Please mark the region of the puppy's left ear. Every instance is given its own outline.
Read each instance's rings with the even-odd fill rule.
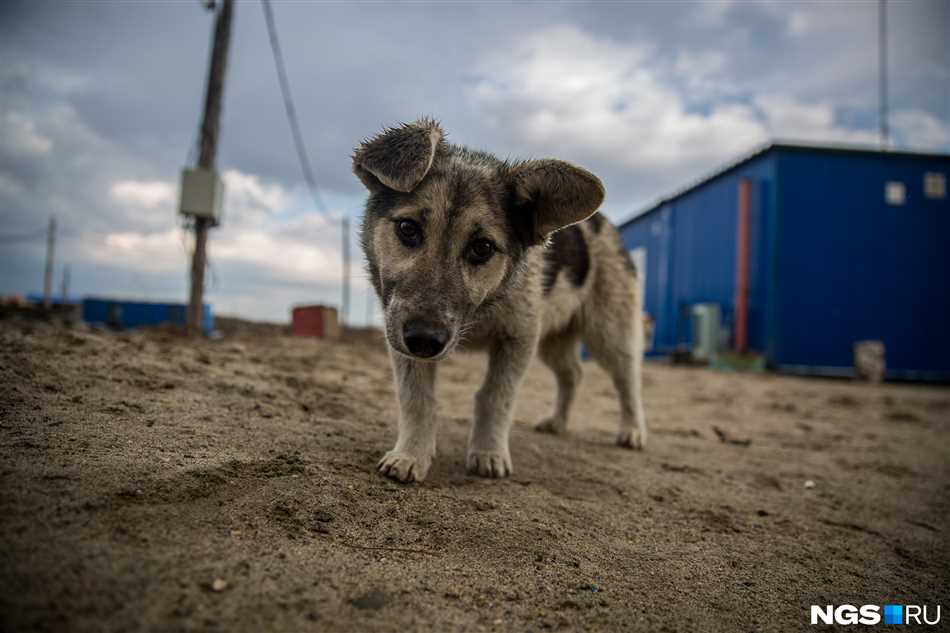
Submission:
[[[530,243],[540,243],[554,231],[582,221],[593,215],[604,199],[605,191],[601,181],[592,173],[563,161],[547,159],[527,161],[514,166],[509,173],[509,181],[512,188],[515,205],[514,212],[519,223],[527,229],[526,237]]]
[[[401,192],[410,192],[421,182],[428,172],[435,157],[436,151],[443,138],[443,133],[438,123],[432,119],[424,118],[411,123],[388,129],[377,136],[362,143],[353,154],[353,171],[370,191],[377,189],[381,186]]]

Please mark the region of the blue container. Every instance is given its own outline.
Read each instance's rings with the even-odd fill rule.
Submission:
[[[64,305],[77,306],[81,304],[82,298],[71,296],[64,297],[60,294],[53,293],[50,298],[51,304],[56,305]],[[36,304],[42,304],[44,301],[44,295],[41,293],[31,293],[26,295],[26,300],[31,303]]]
[[[172,324],[185,327],[187,306],[183,304],[138,302],[101,298],[84,298],[82,302],[82,319],[92,324],[122,329]],[[210,305],[203,304],[201,327],[206,334],[213,330],[213,317]]]
[[[740,182],[747,178],[751,184],[748,325],[748,348],[764,356],[769,367],[785,371],[815,374],[851,375],[853,364],[853,342],[877,339],[885,344],[889,378],[950,380],[950,205],[945,181],[950,180],[950,155],[772,144],[659,202],[620,227],[626,247],[645,249],[645,308],[656,321],[653,354],[665,354],[691,343],[690,306],[699,303],[718,303],[725,327],[735,332],[736,242]]]

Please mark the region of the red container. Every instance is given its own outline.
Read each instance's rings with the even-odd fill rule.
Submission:
[[[320,305],[312,305],[308,306],[299,306],[292,309],[292,334],[296,336],[306,336],[327,339],[338,339],[340,334],[336,308]]]

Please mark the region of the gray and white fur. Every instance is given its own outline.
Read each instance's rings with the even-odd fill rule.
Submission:
[[[513,403],[535,349],[556,377],[558,392],[554,414],[537,424],[537,431],[564,433],[582,371],[579,354],[582,343],[612,378],[620,398],[619,446],[643,449],[648,437],[641,396],[643,333],[637,274],[615,228],[597,210],[606,194],[600,180],[588,171],[559,160],[502,161],[489,154],[449,144],[437,122],[426,118],[386,130],[361,144],[353,154],[353,170],[369,191],[360,235],[369,274],[384,310],[385,328],[399,402],[398,440],[377,466],[380,473],[402,482],[424,480],[436,451],[436,377],[438,362],[458,348],[486,350],[490,368],[475,398],[474,420],[468,440],[467,470],[488,477],[506,477],[512,473],[509,440]]]

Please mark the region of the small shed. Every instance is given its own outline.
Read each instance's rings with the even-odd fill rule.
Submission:
[[[812,374],[854,375],[854,344],[876,340],[884,345],[887,378],[950,381],[950,202],[946,196],[950,155],[840,147],[771,143],[647,208],[619,227],[645,282],[645,309],[656,325],[650,354],[669,354],[692,346],[700,328],[692,321],[712,308],[717,315],[719,343],[724,347],[761,356],[769,367],[783,371]]]
[[[337,308],[321,305],[305,305],[292,308],[292,324],[291,331],[294,336],[303,336],[327,339],[338,339],[340,335]]]

